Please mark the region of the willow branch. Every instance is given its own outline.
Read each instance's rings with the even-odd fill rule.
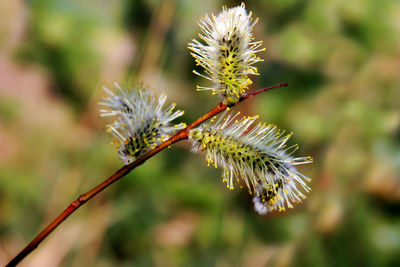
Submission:
[[[41,232],[20,252],[5,266],[7,267],[16,266],[21,261],[35,249],[36,249],[41,242],[56,228],[77,209],[96,195],[126,175],[131,171],[142,164],[153,156],[171,145],[177,142],[188,138],[188,134],[191,129],[198,126],[212,117],[227,109],[229,106],[222,102],[208,112],[174,135],[169,139],[133,162],[124,166],[110,177],[86,193],[79,196],[78,199],[73,202],[55,219]],[[282,83],[284,84],[279,84],[269,87],[261,89],[245,95],[240,98],[239,103],[249,98],[258,94],[275,88],[288,86],[290,83]],[[235,104],[229,105],[234,106]]]

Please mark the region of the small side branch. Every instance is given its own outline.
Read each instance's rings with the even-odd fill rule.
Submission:
[[[228,108],[228,106],[222,102],[205,114],[190,124],[184,129],[180,131],[163,143],[128,165],[125,165],[110,177],[86,193],[81,195],[78,199],[73,202],[55,219],[41,232],[20,252],[5,266],[8,267],[15,266],[20,262],[35,249],[39,246],[40,243],[77,209],[89,200],[112,184],[125,176],[134,169],[142,164],[150,158],[171,145],[177,142],[188,138],[188,134],[190,130],[198,126],[204,122]],[[257,90],[240,98],[239,103],[251,97],[275,88],[284,87],[288,86],[290,83],[282,83],[284,84],[279,84],[269,87]],[[230,105],[231,107],[238,103]]]

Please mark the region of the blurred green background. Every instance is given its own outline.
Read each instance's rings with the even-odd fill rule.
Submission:
[[[253,89],[289,81],[292,86],[271,91],[239,105],[244,114],[259,114],[261,119],[295,133],[290,143],[302,146],[297,155],[311,155],[316,163],[300,167],[301,171],[313,179],[311,195],[302,204],[286,212],[260,216],[253,211],[251,198],[245,190],[228,191],[221,181],[219,169],[207,168],[203,158],[187,151],[191,144],[183,142],[156,156],[78,210],[33,253],[20,266],[353,266],[400,266],[400,2],[396,0],[246,0],[246,6],[260,21],[255,28],[256,40],[263,40],[267,50],[260,55],[266,60],[257,66],[261,75],[255,78]],[[206,13],[220,11],[222,5],[236,6],[240,1],[182,0],[63,0],[0,1],[0,265],[4,264],[80,194],[89,190],[122,166],[104,131],[107,122],[98,118],[98,102],[104,95],[101,86],[112,87],[112,81],[142,81],[156,90],[168,92],[169,100],[187,111],[183,119],[188,123],[214,106],[219,100],[210,94],[195,92],[195,85],[206,83],[191,72],[195,67],[186,45],[199,31],[196,21]]]

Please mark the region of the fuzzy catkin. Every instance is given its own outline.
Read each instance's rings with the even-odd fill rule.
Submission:
[[[105,108],[100,110],[101,117],[113,117],[114,121],[107,126],[107,131],[115,138],[111,144],[115,146],[121,159],[125,164],[129,164],[145,153],[167,140],[170,136],[179,130],[187,126],[183,123],[171,125],[172,121],[185,113],[180,110],[174,112],[175,105],[173,102],[168,108],[163,108],[166,100],[166,94],[164,93],[157,95],[150,89],[140,85],[130,89],[122,89],[116,82],[115,84],[119,92],[115,93],[104,87],[104,89],[108,96],[99,104]]]
[[[258,116],[250,117],[243,117],[240,121],[236,119],[239,114],[230,114],[220,118],[217,123],[211,122],[207,125],[192,130],[189,135],[194,144],[194,150],[203,152],[209,165],[222,168],[222,178],[229,189],[234,189],[235,183],[243,181],[250,194],[254,194],[254,202],[256,211],[262,214],[275,210],[283,211],[287,208],[293,208],[292,203],[297,203],[306,197],[303,192],[309,192],[311,188],[306,184],[311,180],[296,170],[295,166],[312,162],[312,157],[293,157],[292,154],[298,149],[297,145],[286,147],[286,143],[292,134],[285,134],[278,130],[276,126],[262,123],[255,123]]]
[[[252,82],[248,75],[258,75],[257,68],[252,65],[263,60],[256,56],[256,52],[263,51],[261,41],[253,41],[252,30],[257,21],[252,19],[252,13],[247,13],[244,4],[237,7],[228,9],[224,7],[222,11],[216,16],[213,14],[205,16],[199,23],[202,33],[198,36],[205,42],[203,43],[194,38],[189,44],[189,48],[192,52],[191,55],[195,58],[195,62],[204,68],[205,73],[201,74],[196,71],[194,73],[207,79],[213,82],[212,87],[197,87],[197,91],[206,90],[210,90],[214,94],[219,94],[223,97],[226,104],[237,103]]]

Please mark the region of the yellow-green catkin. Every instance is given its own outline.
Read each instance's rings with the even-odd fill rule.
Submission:
[[[286,143],[293,133],[285,134],[272,125],[267,125],[261,122],[255,123],[258,116],[252,117],[244,117],[239,120],[235,119],[238,115],[231,114],[220,118],[219,122],[209,124],[193,130],[189,134],[194,143],[194,150],[204,152],[208,165],[222,168],[222,178],[229,189],[234,189],[235,183],[244,184],[247,188],[250,194],[255,195],[253,200],[256,211],[262,214],[275,210],[284,211],[287,207],[292,208],[292,203],[297,203],[305,198],[304,192],[311,191],[307,183],[310,179],[297,171],[295,166],[312,162],[311,157],[293,157],[292,154],[298,149],[297,145],[287,147]]]
[[[121,159],[125,164],[129,164],[145,153],[167,140],[170,136],[179,130],[187,126],[183,123],[171,125],[171,122],[185,113],[180,110],[174,111],[175,105],[173,102],[168,108],[163,108],[166,100],[166,93],[156,95],[152,90],[141,85],[131,88],[122,88],[116,83],[114,83],[119,92],[115,93],[106,88],[103,88],[108,96],[99,103],[103,107],[100,111],[101,117],[111,117],[115,120],[111,124],[107,125],[107,132],[111,134],[115,139],[110,143],[115,146]]]
[[[213,14],[207,15],[198,23],[203,33],[198,35],[204,43],[194,39],[189,43],[189,48],[192,52],[191,54],[195,59],[196,63],[204,68],[205,73],[201,74],[196,71],[194,73],[214,82],[211,87],[205,87],[197,86],[197,91],[209,90],[214,94],[220,94],[223,98],[226,105],[237,103],[244,94],[252,82],[249,76],[258,74],[257,68],[252,65],[263,60],[256,56],[256,52],[265,50],[260,48],[263,42],[259,41],[254,41],[252,34],[252,30],[257,21],[252,19],[252,13],[247,13],[244,4],[237,7],[228,9],[224,7],[222,11],[216,16]]]

